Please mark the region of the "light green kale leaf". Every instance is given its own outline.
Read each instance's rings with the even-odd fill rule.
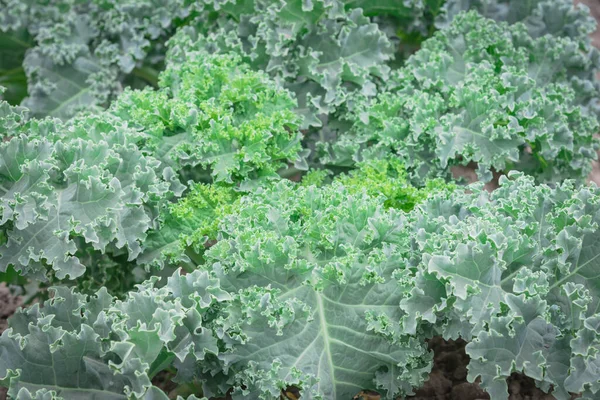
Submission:
[[[183,174],[184,179],[232,184],[250,180],[277,177],[276,171],[290,162],[304,169],[304,164],[298,129],[299,119],[292,111],[295,102],[289,92],[280,88],[263,73],[253,71],[235,55],[211,55],[204,51],[187,50],[181,53],[173,53],[169,58],[166,70],[160,75],[160,90],[127,91],[112,105],[109,112],[147,135],[142,147],[151,152],[164,164]],[[182,170],[187,167],[187,176]]]
[[[182,263],[189,265],[202,262],[202,255],[205,249],[217,240],[219,224],[223,218],[235,209],[238,199],[244,194],[227,186],[198,184],[191,187],[190,192],[173,204],[161,215],[160,228],[150,231],[144,243],[144,252],[136,259],[137,263],[146,266],[163,268],[165,263],[175,265]]]
[[[197,184],[190,187],[190,192],[169,207],[160,217],[160,228],[150,231],[144,243],[144,251],[136,260],[138,264],[162,268],[166,265],[182,265],[188,268],[204,263],[203,253],[219,239],[220,225],[230,214],[237,212],[241,199],[245,193],[232,187],[215,184]],[[381,197],[385,208],[409,211],[417,204],[435,193],[454,190],[454,185],[438,180],[432,180],[423,188],[414,188],[408,181],[406,172],[396,158],[392,160],[372,160],[362,163],[359,168],[348,173],[336,176],[333,181],[344,186],[349,194]],[[307,186],[314,185],[319,187],[332,183],[327,170],[313,170],[303,177],[302,185]]]
[[[162,266],[164,257],[176,256],[184,261],[186,254],[177,254],[179,248],[204,246],[207,237],[214,241],[214,210],[209,207],[193,219],[207,221],[205,233],[200,225],[188,229],[191,208],[199,206],[202,190],[213,191],[209,186],[196,186],[185,201],[168,211],[166,204],[171,198],[180,196],[184,188],[180,181],[219,182],[222,188],[215,187],[212,201],[223,205],[236,197],[234,187],[247,191],[266,179],[279,178],[277,172],[292,163],[300,169],[305,168],[297,125],[300,120],[291,109],[295,103],[289,92],[280,88],[264,74],[252,71],[236,55],[216,55],[191,51],[179,56],[186,58],[182,65],[178,58],[169,61],[167,69],[161,76],[161,90],[126,91],[108,111],[95,114],[82,114],[65,122],[55,119],[27,119],[27,110],[10,106],[3,101],[1,124],[7,128],[6,136],[13,139],[0,145],[2,173],[2,212],[0,222],[7,232],[8,242],[2,245],[1,271],[12,265],[23,273],[43,279],[48,265],[58,279],[81,277],[87,267],[81,261],[95,264],[78,287],[95,292],[94,282],[115,283],[114,274],[104,270],[122,262],[134,274],[132,263],[143,252],[138,264]],[[135,277],[118,274],[123,284],[139,280],[139,270]],[[180,247],[180,238],[187,233],[194,236]]]

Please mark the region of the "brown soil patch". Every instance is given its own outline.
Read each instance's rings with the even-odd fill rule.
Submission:
[[[428,381],[412,396],[407,397],[406,400],[489,400],[489,395],[481,389],[478,383],[470,383],[466,381],[469,357],[465,352],[466,343],[464,340],[446,341],[439,337],[430,340],[429,347],[434,353],[434,365]],[[554,396],[545,393],[536,387],[533,379],[515,373],[508,380],[509,395],[508,400],[555,400]],[[576,395],[571,397],[575,399]]]

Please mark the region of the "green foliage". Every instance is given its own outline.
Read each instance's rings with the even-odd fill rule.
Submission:
[[[506,379],[514,372],[521,372],[536,380],[538,386],[545,390],[553,389],[552,394],[558,399],[570,399],[570,393],[583,393],[583,398],[595,399],[600,388],[597,376],[591,377],[599,361],[598,319],[600,293],[598,284],[599,254],[600,191],[596,186],[576,188],[571,181],[553,188],[535,185],[532,178],[516,174],[511,180],[501,177],[501,187],[491,194],[477,189],[473,193],[457,191],[450,197],[434,196],[417,207],[414,232],[420,232],[414,250],[422,256],[410,295],[401,301],[401,308],[410,315],[409,320],[426,321],[436,327],[445,338],[463,336],[471,340],[466,349],[471,358],[469,380],[481,377],[483,386],[493,399],[507,398]]]
[[[41,395],[40,389],[54,391],[53,398],[48,392],[44,398],[59,399],[85,398],[108,399],[148,398],[169,399],[164,393],[151,385],[150,378],[175,359],[183,363],[186,359],[202,360],[218,355],[217,336],[209,329],[203,327],[203,319],[211,308],[228,298],[227,294],[218,288],[218,281],[210,278],[206,272],[197,272],[183,277],[177,273],[170,278],[165,286],[159,289],[154,286],[156,279],[152,279],[128,294],[127,298],[121,301],[113,298],[103,288],[92,296],[84,296],[63,287],[53,289],[54,297],[46,302],[41,308],[36,305],[27,310],[18,311],[11,320],[9,328],[0,338],[0,382],[10,385],[9,396],[18,399],[28,399],[32,392]]]
[[[403,316],[398,305],[405,292],[402,276],[409,276],[407,252],[410,248],[410,236],[402,234],[408,222],[402,212],[383,207],[385,196],[372,196],[355,186],[348,190],[339,181],[323,187],[292,185],[284,181],[241,199],[238,210],[221,222],[222,239],[206,252],[207,266],[220,279],[222,288],[238,299],[224,313],[222,324],[233,333],[234,351],[222,355],[225,366],[238,374],[236,391],[250,398],[274,399],[281,383],[302,387],[302,398],[350,398],[363,389],[381,389],[389,395],[408,392],[423,381],[430,368],[430,358],[422,344],[413,338],[402,334],[402,328],[398,323]]]
[[[40,1],[32,0],[1,0],[0,8],[0,84],[9,87],[5,99],[15,105],[23,99],[23,105],[29,108],[34,116],[70,117],[79,110],[88,110],[105,106],[119,93],[125,80],[135,85],[156,84],[156,72],[148,73],[155,67],[159,67],[164,57],[164,41],[175,29],[195,14],[200,6],[186,0],[169,1],[157,0],[101,0],[83,1],[61,0]]]
[[[145,245],[144,251],[136,261],[140,264],[163,268],[166,261],[171,264],[199,262],[206,248],[217,239],[218,226],[223,217],[232,212],[242,194],[230,187],[201,184],[193,185],[188,194],[170,207],[161,217],[160,228],[149,232]]]
[[[67,126],[52,120],[39,121],[33,120],[14,130],[12,139],[0,143],[1,223],[8,240],[0,248],[0,271],[4,272],[8,266],[13,266],[22,273],[41,279],[45,278],[46,266],[52,267],[58,279],[73,279],[82,275],[86,268],[75,254],[78,250],[76,238],[80,238],[94,250],[104,252],[110,246],[127,249],[130,259],[134,259],[140,252],[145,233],[153,224],[161,205],[171,197],[181,193],[183,188],[170,168],[161,169],[158,161],[140,151],[135,144],[135,132],[122,123],[108,124],[101,119],[91,118],[74,121]],[[36,130],[44,133],[38,137],[31,133]]]
[[[447,184],[442,179],[429,180],[424,188],[419,189],[410,185],[405,169],[398,159],[393,159],[387,160],[369,160],[358,164],[358,169],[353,171],[346,175],[340,175],[338,179],[348,190],[352,194],[359,194],[364,191],[371,196],[385,196],[384,206],[387,208],[393,208],[405,211],[410,211],[419,203],[425,199],[433,193],[440,191],[452,190],[456,187],[452,184]]]
[[[143,148],[153,151],[164,164],[179,170],[187,166],[194,167],[198,166],[210,172],[210,181],[223,182],[230,184],[246,180],[278,176],[275,172],[289,160],[294,161],[301,168],[305,168],[300,153],[300,134],[296,131],[300,120],[291,110],[296,103],[287,91],[276,86],[264,73],[251,71],[236,55],[211,55],[203,51],[188,51],[183,54],[173,53],[167,62],[167,67],[160,77],[159,90],[126,91],[111,107],[109,112],[128,122],[148,135]],[[191,175],[194,180],[206,179],[201,176]]]
[[[144,252],[141,260],[160,258],[161,250],[168,238],[179,237],[181,232],[167,234],[168,227],[190,217],[184,215],[184,202],[173,208],[173,216],[166,210],[168,201],[181,194],[184,188],[179,179],[205,180],[250,186],[252,181],[277,177],[276,171],[295,159],[302,168],[300,137],[296,130],[298,118],[290,109],[295,103],[288,92],[278,88],[262,73],[251,71],[235,56],[189,52],[185,66],[170,61],[161,76],[161,90],[126,91],[108,111],[93,115],[84,114],[65,122],[56,119],[28,120],[24,110],[2,103],[2,124],[10,140],[0,144],[1,224],[9,240],[0,246],[0,272],[12,265],[24,275],[44,279],[49,266],[58,280],[79,278],[87,269],[79,258],[85,258],[92,267],[90,280],[102,283],[119,280],[136,281],[114,268],[116,260],[128,263]],[[200,196],[201,190],[197,186],[189,197]],[[225,186],[217,197],[233,191]],[[166,227],[159,236],[154,231],[161,225]],[[113,260],[101,255],[110,251]],[[217,201],[228,201],[231,197],[223,197]],[[148,254],[158,250],[156,257]],[[154,229],[149,238],[147,232]]]
[[[140,0],[131,1],[99,0],[76,2],[68,0],[37,1],[3,0],[0,4],[0,83],[8,88],[5,99],[15,105],[21,101],[37,116],[71,117],[76,111],[104,107],[118,94],[123,85],[156,85],[157,69],[163,65],[166,40],[180,27],[189,23],[203,33],[210,32],[211,40],[228,41],[227,48],[245,46],[249,58],[256,61],[256,66],[266,67],[278,77],[293,82],[291,65],[298,60],[297,72],[316,81],[317,87],[304,86],[298,90],[320,97],[327,91],[327,97],[319,107],[334,107],[343,99],[336,93],[342,81],[361,85],[372,80],[366,75],[379,73],[378,61],[388,60],[394,54],[386,34],[396,43],[399,36],[417,38],[428,35],[433,27],[433,20],[440,10],[441,0],[406,0],[401,3],[387,0],[372,2],[344,0],[310,2],[292,1],[234,1],[226,0],[191,2],[187,0],[168,1]],[[368,17],[381,18],[381,31]],[[306,106],[316,110],[305,95]],[[363,53],[373,45],[377,46],[368,54]],[[303,56],[291,54],[306,49]]]
[[[407,167],[415,179],[419,181],[428,176],[447,175],[451,166],[477,163],[479,178],[485,181],[492,179],[491,171],[522,170],[542,181],[558,181],[570,177],[583,180],[591,170],[591,160],[596,158],[597,140],[593,137],[599,127],[594,107],[599,97],[594,75],[598,65],[596,56],[583,53],[576,40],[549,36],[531,37],[523,24],[508,25],[483,18],[475,12],[457,15],[450,26],[425,42],[422,47],[395,76],[387,91],[381,92],[376,99],[359,98],[351,116],[354,126],[336,142],[320,142],[323,163],[350,166],[363,159],[397,156]]]
[[[205,393],[224,393],[230,385],[252,397],[259,394],[272,398],[278,397],[281,382],[300,385],[308,397],[310,392],[333,396],[353,395],[363,387],[371,387],[371,378],[390,383],[383,370],[405,377],[392,379],[391,391],[407,390],[423,381],[430,359],[423,344],[380,326],[385,320],[396,321],[402,316],[398,305],[403,293],[394,274],[401,267],[393,258],[410,248],[410,238],[395,233],[406,222],[402,212],[383,206],[386,197],[360,189],[356,173],[321,188],[281,182],[231,202],[240,195],[228,188],[198,184],[187,196],[171,207],[169,216],[174,220],[164,224],[167,234],[177,231],[184,235],[189,225],[195,228],[182,242],[188,245],[197,238],[219,237],[217,243],[206,252],[207,266],[212,265],[214,269],[182,276],[177,271],[165,288],[157,289],[153,278],[122,301],[112,299],[104,290],[88,298],[66,289],[56,289],[55,297],[40,310],[35,308],[13,318],[0,349],[0,377],[11,376],[11,392],[36,383],[64,394],[90,387],[100,391],[110,390],[140,397],[148,387],[150,372],[165,356],[175,366],[183,382],[192,377],[205,381]],[[97,362],[96,370],[116,366],[116,382],[125,382],[106,387],[100,382],[84,380],[79,389],[66,382],[42,381],[31,367],[27,369],[32,376],[17,373],[33,352],[46,353],[49,343],[38,345],[38,335],[55,330],[66,347],[69,337],[91,350],[86,357],[72,348],[71,359],[73,364]],[[350,369],[345,353],[333,349],[325,368],[314,371],[315,355],[329,347],[350,350],[368,343],[382,355],[374,358],[366,352]],[[336,328],[338,316],[348,311],[358,343],[352,343],[341,327]],[[64,320],[55,313],[71,313],[61,303],[68,304],[72,311],[82,309],[83,319],[56,326]],[[41,364],[62,363],[63,351],[60,346]],[[274,359],[251,355],[262,346],[270,346]],[[294,370],[281,362],[294,355],[299,358]],[[420,374],[401,366],[407,362],[422,369]],[[205,350],[189,349],[189,343],[202,343]],[[21,350],[17,334],[27,338],[27,345]],[[20,319],[33,320],[33,325],[17,325]],[[301,332],[291,349],[288,344],[297,332]],[[390,184],[398,183],[401,178],[390,176]],[[368,302],[358,295],[371,292]],[[202,363],[210,349],[211,362]],[[381,302],[372,314],[362,315]],[[221,371],[222,379],[208,376]],[[339,181],[347,181],[350,189],[346,189]],[[185,251],[181,246],[171,254]],[[196,333],[200,338],[187,338]],[[408,194],[419,192],[409,188]],[[401,175],[399,167],[393,170]]]
[[[439,28],[445,28],[461,11],[475,10],[484,16],[499,21],[505,21],[511,24],[523,23],[532,37],[541,37],[547,35],[559,37],[568,37],[578,41],[580,45],[585,46],[587,51],[591,50],[589,36],[595,29],[596,23],[585,5],[581,3],[574,6],[572,1],[567,0],[446,0],[437,17],[436,24]]]
[[[405,44],[405,38],[413,33],[417,36],[428,36],[433,26],[433,18],[440,9],[441,2],[420,0],[392,1],[317,0],[308,2],[297,0],[249,0],[251,1],[221,2],[216,14],[204,14],[185,29],[180,30],[170,42],[172,49],[204,48],[214,51],[235,51],[242,55],[254,68],[264,70],[296,94],[299,103],[296,112],[304,117],[302,128],[319,127],[340,108],[344,108],[348,94],[357,91],[371,97],[379,85],[388,78],[390,70],[389,63]]]
[[[482,384],[494,400],[508,397],[505,378],[518,371],[530,377],[560,400],[569,398],[572,391],[592,400],[598,393],[598,320],[598,231],[600,211],[600,189],[593,187],[576,188],[571,181],[553,188],[535,184],[532,178],[519,175],[501,179],[501,187],[491,194],[477,186],[432,191],[408,213],[384,206],[387,198],[336,182],[320,187],[282,181],[241,197],[228,214],[220,218],[217,242],[204,253],[204,262],[192,274],[175,273],[161,289],[155,276],[121,301],[110,297],[104,289],[89,298],[61,287],[44,307],[19,312],[0,340],[0,374],[13,393],[35,384],[66,393],[90,386],[100,391],[110,390],[140,398],[149,388],[149,377],[170,365],[177,369],[177,382],[201,382],[205,396],[220,396],[233,387],[234,398],[277,399],[281,390],[292,384],[300,389],[304,399],[351,397],[362,389],[378,390],[386,398],[409,392],[425,380],[432,358],[426,351],[425,340],[436,334],[468,340],[467,352],[471,357],[469,380],[480,376]],[[95,362],[95,378],[108,368],[115,373],[110,389],[84,374],[79,389],[41,373],[28,361],[34,355],[59,378],[71,369],[87,373],[76,365]],[[202,206],[183,201],[183,215]],[[88,354],[77,353],[85,343]]]
[[[0,386],[8,387],[8,398],[21,400],[218,398],[276,400],[296,392],[304,399],[351,399],[372,391],[389,400],[410,394],[427,380],[434,360],[426,342],[436,336],[468,341],[469,381],[479,380],[492,400],[508,398],[507,378],[516,372],[532,378],[538,387],[559,400],[600,397],[600,188],[582,185],[598,149],[598,54],[587,36],[594,28],[586,9],[565,0],[312,0],[180,0],[0,1],[0,93],[6,101],[0,101],[0,281],[25,294],[29,306],[14,313],[0,339]],[[499,176],[499,188],[487,193],[482,181],[467,187],[448,182],[452,168],[477,165],[480,181]],[[178,386],[168,394],[154,384],[158,373]]]
[[[162,268],[166,265],[182,265],[186,268],[204,263],[204,252],[219,239],[219,225],[233,213],[237,212],[241,206],[240,201],[244,193],[227,186],[200,184],[192,186],[189,193],[171,206],[161,217],[160,228],[149,232],[144,247],[144,252],[136,259],[139,264]],[[434,193],[453,190],[455,186],[439,180],[431,180],[423,189],[415,188],[408,183],[404,169],[397,160],[374,160],[363,163],[359,169],[334,177],[333,182],[337,185],[342,185],[350,195],[365,195],[384,198],[384,207],[407,211],[413,210],[414,206]],[[322,187],[332,184],[326,171],[312,170],[303,178],[301,186],[308,187],[313,186]]]

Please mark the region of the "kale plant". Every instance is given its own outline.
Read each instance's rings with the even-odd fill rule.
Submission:
[[[343,0],[61,1],[0,1],[0,237],[0,283],[27,297],[0,337],[0,383],[12,400],[114,399],[391,400],[410,395],[428,382],[435,361],[427,343],[436,338],[463,339],[469,360],[467,381],[484,389],[492,400],[513,399],[507,379],[519,373],[556,399],[600,399],[600,188],[585,181],[598,151],[598,52],[587,37],[595,26],[586,9],[565,0]],[[476,167],[480,181],[467,186],[451,177],[453,167]],[[497,177],[498,188],[488,192],[483,184]]]

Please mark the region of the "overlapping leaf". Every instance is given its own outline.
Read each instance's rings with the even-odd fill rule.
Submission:
[[[77,246],[74,237],[80,237],[95,250],[104,251],[110,245],[127,249],[131,260],[139,254],[148,229],[152,226],[161,203],[176,193],[180,193],[182,188],[170,169],[159,169],[159,163],[151,157],[145,156],[129,138],[129,130],[123,125],[114,126],[98,140],[84,137],[69,139],[63,130],[89,128],[93,126],[75,123],[71,128],[48,121],[39,125],[46,130],[46,137],[26,136],[26,132],[39,127],[36,120],[20,127],[20,135],[0,144],[0,169],[2,193],[2,216],[1,221],[8,238],[1,251],[0,268],[4,272],[8,266],[43,279],[46,274],[46,265],[50,266],[59,279],[80,277],[85,269],[76,256]]]
[[[218,281],[210,278],[206,272],[197,272],[183,277],[177,273],[170,278],[166,286],[160,289],[154,287],[156,278],[146,282],[121,302],[113,298],[103,289],[93,296],[87,297],[63,287],[54,288],[54,297],[41,308],[37,306],[18,312],[12,317],[9,328],[0,338],[0,382],[10,387],[9,396],[19,399],[31,398],[33,392],[42,398],[84,398],[105,399],[152,398],[167,399],[166,394],[151,385],[150,378],[175,360],[185,361],[188,357],[197,362],[218,354],[217,338],[210,329],[203,327],[202,319],[207,310],[229,297],[218,288]]]
[[[596,353],[599,343],[594,333],[599,309],[598,271],[599,193],[597,188],[574,188],[570,182],[553,189],[546,186],[534,186],[532,179],[521,176],[512,181],[502,178],[502,186],[491,195],[480,191],[469,194],[456,193],[448,199],[434,197],[418,206],[416,214],[418,238],[415,250],[423,254],[419,276],[411,295],[402,301],[402,308],[413,317],[436,325],[445,337],[473,338],[467,346],[467,353],[471,356],[470,379],[482,376],[482,384],[494,399],[507,397],[506,379],[514,372],[520,372],[535,379],[540,387],[551,392],[558,399],[569,399],[569,394],[586,392],[585,399],[597,397],[599,380],[592,372],[598,363]]]
[[[580,3],[574,7],[573,2],[566,0],[469,0],[465,1],[447,0],[441,9],[435,24],[440,28],[446,28],[454,17],[462,11],[475,10],[484,16],[499,21],[505,21],[511,24],[522,22],[527,28],[529,33],[534,37],[540,37],[548,34],[558,37],[569,37],[578,41],[583,45],[588,44],[587,48],[589,52],[589,36],[595,29],[595,22],[584,5]]]
[[[16,104],[25,97],[23,104],[29,108],[34,116],[52,116],[65,119],[79,111],[105,107],[122,89],[123,83],[140,84],[156,84],[156,73],[152,68],[160,65],[164,57],[164,41],[193,11],[203,7],[187,1],[97,1],[75,2],[67,0],[37,1],[3,0],[0,4],[0,43],[4,43],[0,52],[0,84],[9,87],[4,99]]]
[[[208,48],[209,50],[236,51],[243,55],[254,68],[265,70],[295,93],[298,99],[297,113],[304,116],[303,127],[321,126],[323,122],[319,117],[326,118],[345,102],[349,92],[359,90],[372,95],[377,82],[388,77],[389,68],[386,64],[393,56],[394,50],[386,34],[364,14],[361,8],[352,8],[363,5],[352,2],[328,1],[303,2],[296,0],[267,1],[258,0],[224,5],[220,10],[220,16],[215,22],[199,19],[196,26],[181,30],[171,41],[171,46],[184,49],[191,46]],[[373,13],[377,8],[375,4],[369,11]],[[417,8],[405,8],[418,13]]]
[[[0,342],[0,374],[13,393],[36,386],[67,393],[81,389],[36,372],[27,362],[31,350],[60,361],[69,339],[88,340],[91,351],[81,364],[54,364],[57,375],[72,370],[88,374],[91,359],[116,372],[115,379],[137,379],[128,385],[134,398],[148,388],[147,377],[166,365],[176,366],[178,382],[202,381],[204,395],[224,395],[231,387],[235,398],[278,399],[281,390],[293,385],[301,390],[303,398],[353,396],[362,389],[377,390],[387,398],[421,384],[430,367],[424,341],[437,332],[446,337],[467,339],[471,380],[481,376],[481,383],[494,400],[507,397],[506,378],[517,371],[535,379],[539,387],[560,399],[569,399],[569,391],[593,400],[600,388],[596,370],[598,363],[598,245],[600,194],[598,187],[576,188],[570,181],[554,188],[535,185],[532,177],[501,178],[501,187],[491,195],[475,185],[467,189],[432,187],[426,194],[408,190],[405,203],[396,202],[402,190],[382,195],[368,191],[376,163],[363,165],[366,174],[341,177],[322,187],[309,183],[323,181],[323,174],[309,175],[304,185],[282,181],[239,198],[237,205],[218,217],[217,243],[204,253],[198,270],[188,275],[174,274],[164,288],[157,288],[155,277],[120,301],[111,300],[104,290],[90,300],[67,289],[58,289],[55,300],[16,315]],[[202,190],[181,204],[181,211],[214,210]],[[376,179],[402,185],[403,178],[391,169]],[[199,238],[204,239],[209,225],[201,218]],[[96,385],[90,376],[83,374],[82,385]]]
[[[595,109],[598,98],[597,83],[594,76],[597,66],[596,58],[582,52],[577,40],[566,37],[543,36],[536,38],[529,35],[525,26],[518,24],[510,26],[481,17],[475,12],[457,15],[451,26],[424,42],[422,49],[409,59],[390,84],[390,91],[379,94],[375,102],[366,98],[359,99],[353,115],[353,128],[336,140],[322,141],[319,146],[323,163],[347,166],[366,158],[377,158],[392,154],[400,158],[417,180],[447,173],[452,165],[477,163],[479,176],[484,182],[492,178],[491,171],[522,170],[542,181],[554,181],[572,177],[583,180],[589,172],[598,144],[594,136],[598,126]]]
[[[63,123],[57,119],[27,120],[27,111],[3,102],[1,124],[11,140],[0,145],[2,185],[2,211],[1,220],[9,240],[1,246],[0,268],[3,272],[10,265],[23,273],[44,279],[47,264],[58,279],[81,277],[86,268],[81,259],[93,264],[89,282],[82,285],[93,289],[92,281],[101,282],[115,281],[105,269],[118,261],[127,264],[145,252],[139,263],[161,265],[164,250],[186,233],[185,226],[198,222],[190,232],[197,232],[202,222],[211,220],[210,212],[188,222],[184,203],[175,207],[181,211],[167,211],[165,205],[172,198],[180,195],[184,188],[179,180],[216,181],[232,186],[242,183],[251,188],[258,180],[276,177],[278,169],[296,161],[296,167],[304,168],[299,133],[296,129],[299,119],[291,109],[295,103],[288,92],[276,86],[266,75],[252,71],[235,56],[191,51],[179,56],[186,58],[183,65],[172,59],[161,77],[161,90],[128,91],[107,111],[95,115],[83,114]],[[199,196],[192,193],[187,201],[199,205]],[[139,278],[120,274],[120,279],[131,282]],[[222,187],[221,198],[226,192],[235,197],[231,188]],[[102,255],[108,251],[113,255],[113,260]]]
[[[296,385],[302,388],[302,398],[350,398],[363,389],[376,389],[384,384],[376,378],[388,371],[396,388],[389,393],[390,398],[396,392],[408,392],[421,381],[423,375],[406,369],[406,365],[420,368],[423,373],[428,370],[428,356],[416,340],[402,334],[400,301],[405,291],[401,277],[409,274],[405,253],[409,245],[409,236],[402,234],[409,224],[399,212],[384,210],[381,197],[371,197],[363,193],[351,194],[339,183],[320,189],[314,186],[293,187],[284,181],[260,192],[242,198],[237,210],[221,223],[223,238],[206,252],[208,265],[220,279],[222,287],[236,298],[226,310],[222,324],[234,343],[232,351],[222,355],[225,365],[238,373],[240,395],[274,399],[285,385]]]
[[[126,91],[108,111],[146,134],[145,149],[153,152],[157,158],[177,171],[189,167],[193,169],[187,179],[222,182],[232,184],[250,180],[277,176],[276,171],[290,162],[305,170],[298,130],[299,118],[292,112],[295,102],[289,92],[280,88],[263,73],[251,71],[236,55],[211,55],[204,51],[186,50],[180,53],[174,50],[168,60],[167,68],[160,76],[160,90]]]

